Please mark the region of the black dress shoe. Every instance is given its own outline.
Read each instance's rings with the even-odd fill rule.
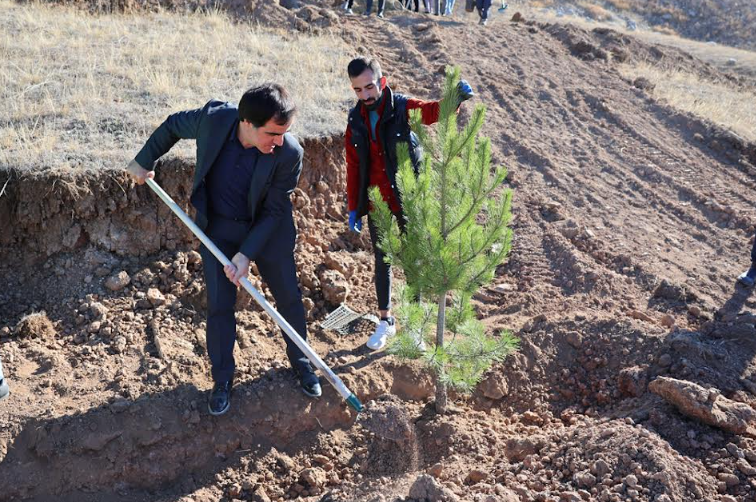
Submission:
[[[322,395],[322,391],[317,375],[313,372],[303,374],[300,380],[300,384],[303,392],[308,396],[314,398],[320,397]]]
[[[208,410],[211,415],[217,416],[226,413],[230,407],[230,398],[233,381],[233,379],[225,382],[216,382],[210,394],[208,401]]]

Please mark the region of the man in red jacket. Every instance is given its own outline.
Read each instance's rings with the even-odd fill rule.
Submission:
[[[360,233],[362,226],[362,217],[368,214],[368,226],[375,256],[375,284],[381,321],[366,343],[371,350],[380,350],[385,346],[388,338],[397,332],[391,312],[391,270],[378,246],[377,230],[369,214],[370,208],[368,188],[376,185],[403,229],[405,223],[399,191],[396,185],[397,160],[397,143],[408,143],[410,158],[417,173],[422,156],[422,150],[417,137],[411,130],[409,123],[409,110],[421,109],[423,123],[428,126],[438,121],[440,110],[439,101],[424,101],[393,93],[381,71],[378,61],[372,58],[360,57],[351,61],[347,68],[352,87],[359,101],[349,113],[345,138],[347,173],[347,200],[349,215],[349,230]],[[473,91],[467,82],[463,80],[458,84],[460,104],[473,96]],[[424,341],[417,339],[418,347],[424,350]]]

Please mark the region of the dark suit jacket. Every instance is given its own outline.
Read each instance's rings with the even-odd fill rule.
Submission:
[[[170,115],[153,133],[136,157],[136,161],[146,169],[151,170],[158,159],[167,152],[180,139],[196,139],[196,154],[197,158],[192,190],[191,201],[197,210],[196,222],[203,231],[208,225],[208,208],[205,178],[218,155],[224,143],[233,132],[238,113],[236,106],[212,99],[202,108],[180,112]],[[283,219],[292,217],[291,193],[296,186],[302,169],[303,150],[294,137],[286,132],[282,147],[276,147],[273,153],[259,156],[247,198],[249,214],[252,222],[251,230],[238,250],[251,260],[255,260],[269,239],[278,228],[282,228]]]

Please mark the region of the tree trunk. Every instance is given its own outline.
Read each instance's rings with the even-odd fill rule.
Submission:
[[[436,390],[435,394],[436,398],[435,406],[437,414],[445,414],[447,411],[447,390],[445,385],[441,380],[441,374],[437,373],[435,377],[435,382]],[[442,348],[444,344],[445,312],[446,302],[446,291],[440,297],[438,305],[437,330],[436,337],[436,346]]]

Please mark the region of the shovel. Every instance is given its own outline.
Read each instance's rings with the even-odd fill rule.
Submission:
[[[363,406],[359,400],[345,385],[342,381],[322,360],[291,326],[267,301],[263,295],[254,288],[245,276],[240,282],[244,288],[255,300],[274,320],[284,331],[289,338],[299,347],[316,368],[320,370],[331,384],[353,409],[359,413],[363,410]],[[149,186],[200,240],[224,266],[232,264],[229,260],[206,235],[154,180],[147,178],[146,182]]]

